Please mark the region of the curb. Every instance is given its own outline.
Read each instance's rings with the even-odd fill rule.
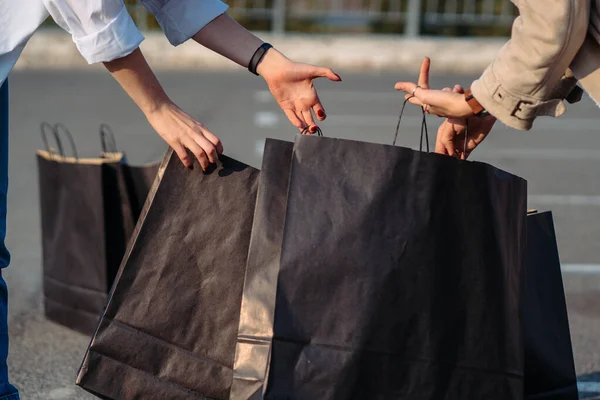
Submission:
[[[371,35],[297,35],[275,36],[269,33],[258,33],[262,39],[271,43],[291,59],[312,64],[326,66],[339,70],[356,71],[414,71],[418,69],[424,56],[432,57],[432,67],[437,72],[461,74],[482,72],[493,59],[507,39],[503,38],[462,39],[430,38],[411,39],[400,36],[383,35],[379,36]],[[241,68],[221,56],[197,44],[191,40],[176,48],[170,45],[161,32],[148,32],[141,48],[151,66],[158,70],[187,70],[192,69],[215,70],[233,70]],[[87,64],[79,54],[69,35],[60,31],[48,29],[36,33],[29,42],[16,66],[19,69],[73,69],[88,68]]]

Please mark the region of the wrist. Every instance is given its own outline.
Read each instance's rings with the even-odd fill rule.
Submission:
[[[261,62],[257,65],[256,72],[266,80],[275,74],[280,72],[288,66],[286,65],[292,62],[281,53],[274,48],[270,48],[266,53]]]
[[[459,104],[459,110],[458,115],[459,115],[463,118],[467,118],[471,117],[475,115],[473,110],[467,101],[464,100],[464,97],[461,102]]]
[[[166,111],[170,110],[176,106],[165,94],[165,98],[158,99],[154,99],[146,105],[140,107],[147,119],[150,119]]]

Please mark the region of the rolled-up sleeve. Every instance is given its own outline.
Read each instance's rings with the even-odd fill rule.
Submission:
[[[57,24],[70,33],[80,53],[89,64],[111,61],[128,55],[139,47],[144,38],[136,26],[124,5],[122,0],[43,0],[46,7]]]
[[[156,18],[164,33],[171,44],[175,46],[182,44],[193,36],[204,27],[216,18],[227,11],[228,5],[218,0],[140,0],[143,4]]]

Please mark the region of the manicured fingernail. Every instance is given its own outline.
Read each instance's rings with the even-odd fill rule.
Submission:
[[[315,133],[317,130],[316,126],[311,126],[309,130],[310,130],[310,133]]]
[[[455,85],[454,88],[454,90],[459,90],[460,89],[460,85]]]
[[[191,164],[186,167],[190,170],[193,170],[194,169],[193,164]]]
[[[325,114],[323,110],[318,110],[317,115],[322,118],[326,115]]]

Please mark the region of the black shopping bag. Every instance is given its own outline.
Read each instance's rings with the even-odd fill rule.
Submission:
[[[427,399],[523,399],[523,349],[519,314],[525,245],[526,181],[491,166],[391,146],[337,139],[301,136],[296,139],[289,169],[289,184],[285,214],[269,217],[284,220],[280,259],[262,264],[262,268],[275,268],[265,279],[246,278],[241,322],[250,321],[255,315],[247,314],[253,293],[259,293],[266,322],[271,299],[272,326],[246,336],[238,337],[234,388],[231,399]],[[250,369],[244,358],[263,363]],[[265,349],[270,343],[267,366],[263,369]],[[262,378],[264,385],[260,391],[256,389]],[[247,386],[239,383],[247,378]]]
[[[53,321],[87,334],[93,333],[106,302],[107,295],[125,250],[128,237],[124,228],[127,221],[133,219],[128,203],[122,202],[118,193],[126,187],[121,170],[121,158],[79,158],[70,135],[64,126],[57,124],[56,129],[45,123],[42,127],[46,150],[37,152],[42,228],[44,308],[46,316]],[[66,157],[57,131],[60,127],[73,146],[73,156]],[[50,148],[45,135],[48,130],[57,138],[58,152]]]
[[[134,227],[139,217],[150,189],[155,179],[160,165],[160,161],[141,165],[133,165],[129,163],[124,152],[120,151],[117,146],[115,136],[111,128],[106,124],[101,124],[99,132],[101,141],[101,158],[108,158],[117,159],[121,161],[115,173],[122,175],[123,185],[118,185],[110,190],[117,193],[122,203],[126,204],[131,212],[131,218],[123,221],[124,225],[123,228],[129,238],[133,232]]]
[[[527,250],[523,312],[524,347],[525,351],[525,391],[526,399],[555,400],[575,400],[579,399],[565,297],[552,214],[551,212],[536,213],[529,213],[527,220]]]
[[[261,399],[263,383],[268,366],[272,339],[275,296],[278,275],[289,181],[290,165],[294,143],[272,139],[266,139],[265,143],[254,218],[248,255],[234,368],[234,378],[230,399]]]
[[[105,311],[89,347],[78,375],[77,384],[102,398],[158,400],[173,399],[228,399],[233,376],[233,365],[245,268],[255,204],[259,171],[223,155],[214,171],[204,174],[196,162],[193,172],[185,168],[170,149],[162,163],[129,245]]]

